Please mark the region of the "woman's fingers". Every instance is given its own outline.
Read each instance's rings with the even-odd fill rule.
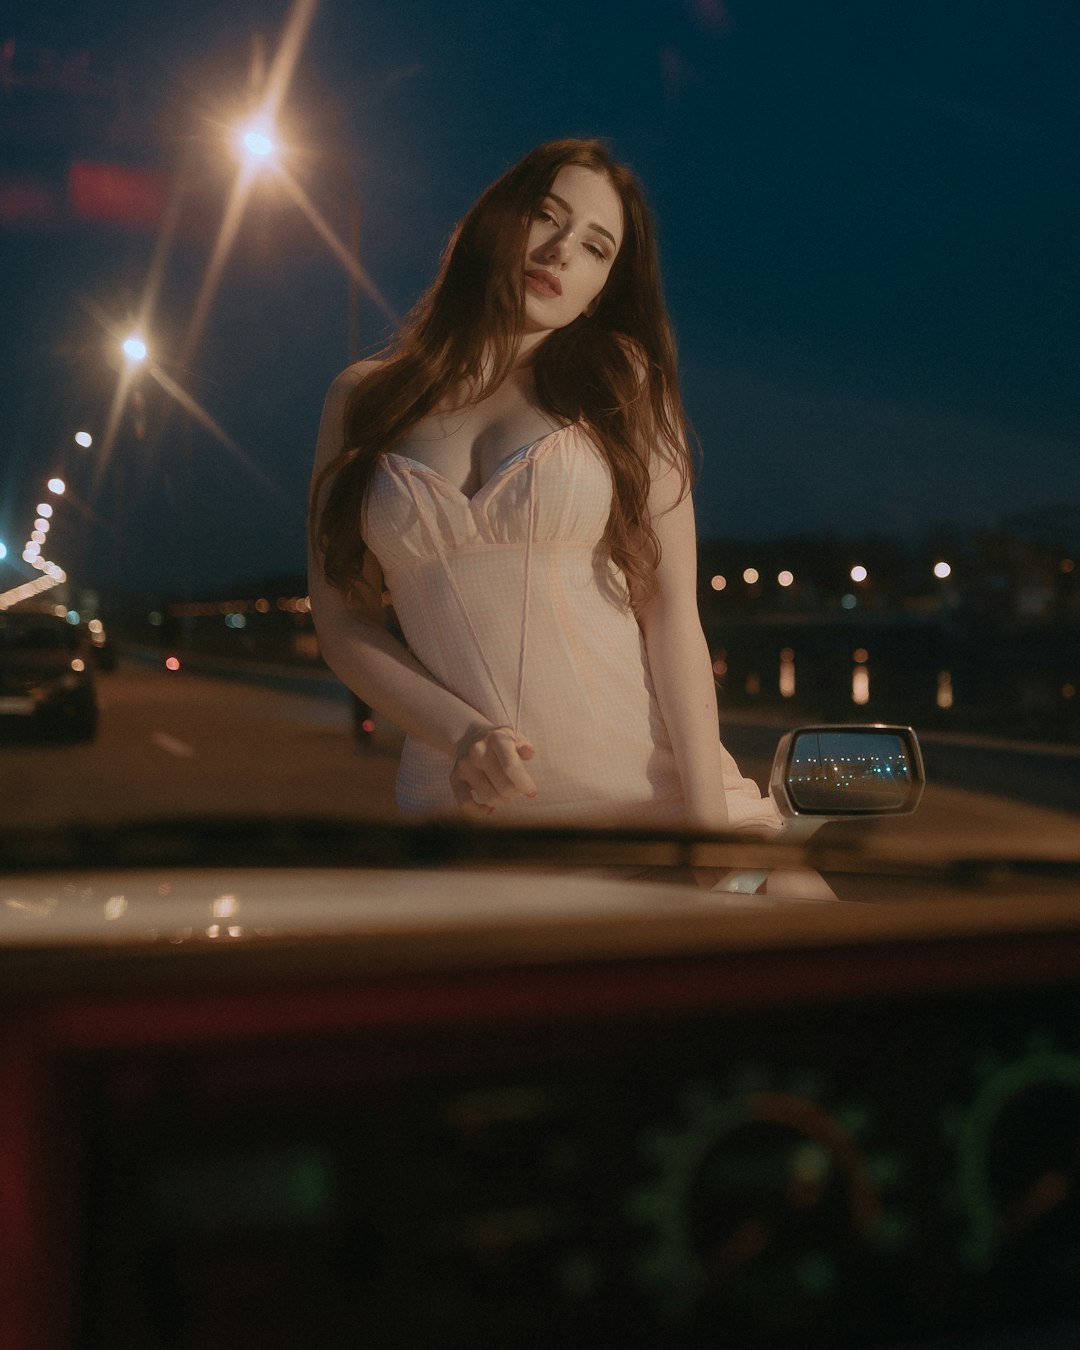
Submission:
[[[531,742],[506,727],[496,729],[474,740],[458,758],[450,774],[455,797],[461,805],[472,805],[489,811],[501,802],[520,796],[535,797],[537,793],[535,782],[524,766],[524,761],[533,757],[535,749]]]
[[[481,804],[478,791],[470,786],[462,777],[455,777],[456,769],[451,776],[451,785],[457,805],[465,815],[475,819],[486,819],[495,811],[493,806]]]

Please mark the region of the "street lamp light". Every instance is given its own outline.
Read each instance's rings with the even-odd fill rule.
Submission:
[[[238,131],[237,137],[239,145],[251,168],[271,163],[277,156],[279,147],[271,129],[255,122]]]
[[[144,361],[148,354],[148,349],[144,339],[136,334],[130,334],[121,344],[124,356],[131,364],[138,364]]]

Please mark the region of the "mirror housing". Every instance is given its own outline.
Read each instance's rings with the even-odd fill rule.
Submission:
[[[788,818],[834,819],[907,814],[916,809],[925,784],[925,772],[917,736],[911,727],[881,724],[838,724],[801,727],[784,734],[777,746],[770,779],[770,791],[782,814]]]

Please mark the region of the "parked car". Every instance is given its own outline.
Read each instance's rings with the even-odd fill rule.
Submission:
[[[88,741],[96,735],[99,711],[94,673],[95,664],[85,631],[53,612],[11,610],[0,613],[0,727],[43,734],[58,735],[66,739]]]

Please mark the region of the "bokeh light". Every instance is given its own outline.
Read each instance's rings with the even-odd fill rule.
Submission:
[[[279,145],[268,127],[256,124],[251,124],[240,131],[238,138],[239,144],[244,154],[252,160],[268,163],[277,155]]]

